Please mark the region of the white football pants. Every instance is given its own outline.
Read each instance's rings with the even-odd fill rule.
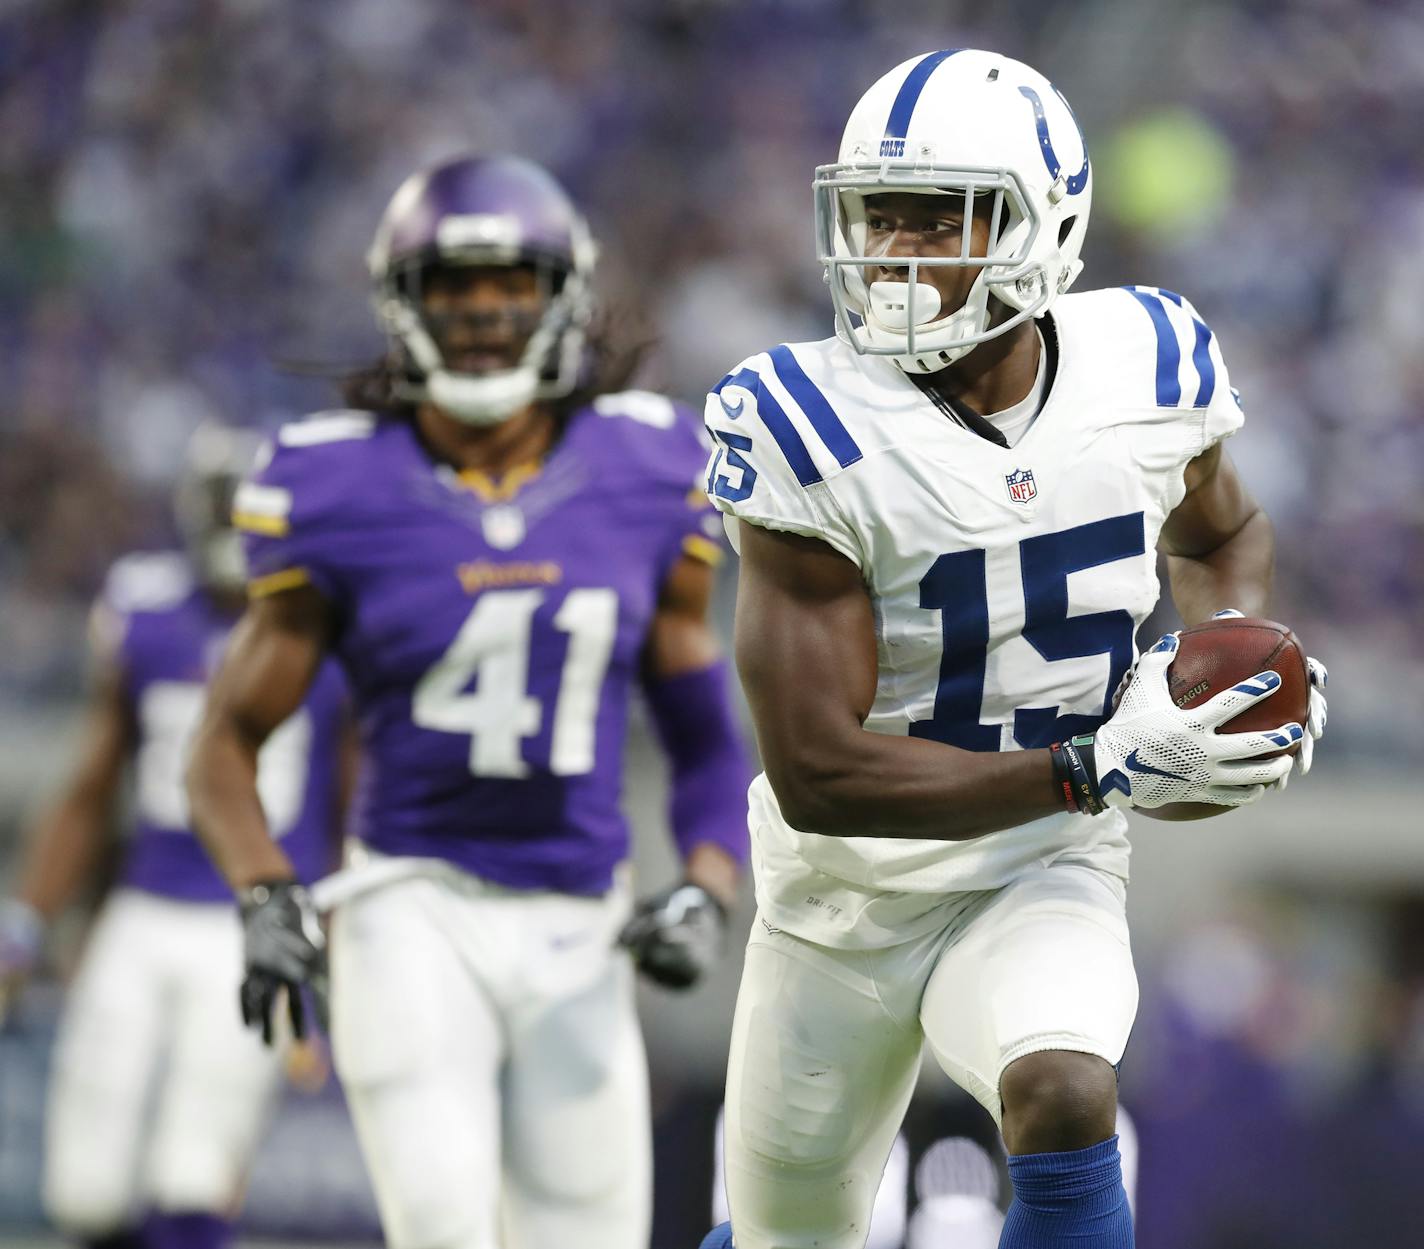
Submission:
[[[177,902],[131,889],[118,889],[101,909],[69,993],[56,1045],[48,1097],[43,1198],[52,1221],[72,1234],[96,1238],[125,1226],[147,1209],[231,1214],[239,1202],[249,1164],[280,1082],[280,1056],[242,1026],[238,1002],[242,963],[240,922],[232,905]]]
[[[651,1135],[646,1063],[636,1014],[632,962],[614,943],[629,908],[626,890],[595,899],[502,889],[446,865],[431,863],[420,873],[339,902],[332,915],[333,1051],[374,1187],[388,1245],[402,1249],[644,1249],[651,1222]]]
[[[725,1166],[736,1249],[863,1249],[881,1176],[915,1084],[922,1044],[927,1041],[944,1071],[1000,1120],[999,1077],[1014,1059],[1042,1050],[1094,1053],[1114,1064],[1120,1061],[1136,1011],[1137,991],[1124,913],[1125,889],[1122,880],[1087,866],[1062,864],[1032,869],[999,890],[966,894],[945,927],[897,947],[830,950],[754,921],[736,1008],[728,1069]]]

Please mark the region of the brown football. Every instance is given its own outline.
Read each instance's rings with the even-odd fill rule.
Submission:
[[[1252,704],[1220,728],[1220,732],[1267,731],[1292,721],[1305,725],[1309,700],[1309,681],[1305,653],[1296,635],[1288,627],[1267,619],[1246,617],[1214,619],[1180,631],[1178,651],[1168,671],[1168,689],[1177,706],[1187,708],[1197,706],[1241,681],[1269,669],[1279,673],[1282,685],[1275,693]],[[1165,820],[1197,819],[1221,814],[1234,808],[1205,803],[1177,803],[1153,809],[1140,808],[1142,814]],[[1298,752],[1299,743],[1284,750],[1284,754]]]

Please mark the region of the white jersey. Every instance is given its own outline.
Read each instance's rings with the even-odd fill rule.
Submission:
[[[1039,416],[1013,448],[998,445],[954,422],[887,358],[857,354],[841,339],[778,347],[738,365],[708,398],[705,418],[716,443],[706,485],[714,503],[728,518],[822,539],[859,566],[873,602],[879,676],[868,731],[919,736],[974,750],[1034,749],[1099,726],[1114,688],[1135,654],[1134,634],[1158,600],[1154,549],[1164,521],[1183,496],[1186,464],[1243,423],[1214,335],[1180,296],[1151,288],[1123,288],[1064,296],[1053,307],[1058,363]],[[900,941],[933,924],[947,893],[998,888],[1029,866],[1062,859],[1089,863],[1127,877],[1126,818],[1116,810],[1091,818],[1066,812],[966,841],[836,837],[804,833],[786,823],[764,774],[750,787],[750,822],[759,903],[768,922],[827,945],[874,945]]]

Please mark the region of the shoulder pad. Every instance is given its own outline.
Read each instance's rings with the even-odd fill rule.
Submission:
[[[609,421],[604,444],[618,449],[614,453],[642,477],[675,485],[684,492],[689,483],[700,480],[708,444],[706,433],[700,420],[688,407],[660,394],[641,389],[599,395],[590,404],[594,417]]]
[[[277,441],[282,446],[295,448],[370,438],[374,432],[377,418],[373,413],[348,409],[319,412],[298,421],[285,424],[278,430]]]
[[[1213,351],[1213,333],[1197,314],[1192,304],[1177,293],[1156,287],[1133,286],[1122,288],[1137,303],[1150,319],[1156,343],[1155,396],[1158,407],[1203,409],[1210,405],[1218,384],[1218,352]]]
[[[103,599],[108,607],[125,615],[141,612],[160,612],[177,607],[192,594],[194,586],[193,575],[186,559],[178,552],[150,552],[125,555],[113,565],[106,580]]]
[[[380,442],[386,427],[376,414],[352,410],[326,412],[280,427],[275,438],[259,451],[249,478],[239,486],[233,501],[233,523],[245,533],[284,538],[294,524],[306,525],[337,513],[348,516],[354,507],[359,511],[367,493],[351,489],[354,478],[365,479],[374,470],[385,466],[390,444]]]
[[[751,358],[725,377],[713,388],[708,401],[708,416],[738,421],[750,396],[758,419],[773,439],[788,468],[803,488],[823,481],[826,474],[849,467],[863,458],[862,450],[819,386],[811,380],[791,346],[784,344]]]
[[[661,429],[672,429],[678,422],[678,406],[664,395],[644,390],[630,390],[599,395],[592,402],[593,409],[602,417],[625,417],[637,423]]]

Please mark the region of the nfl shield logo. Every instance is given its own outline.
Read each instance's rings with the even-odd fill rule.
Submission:
[[[1033,472],[1027,469],[1017,469],[1005,477],[1009,497],[1015,504],[1025,504],[1035,498],[1037,493]]]

